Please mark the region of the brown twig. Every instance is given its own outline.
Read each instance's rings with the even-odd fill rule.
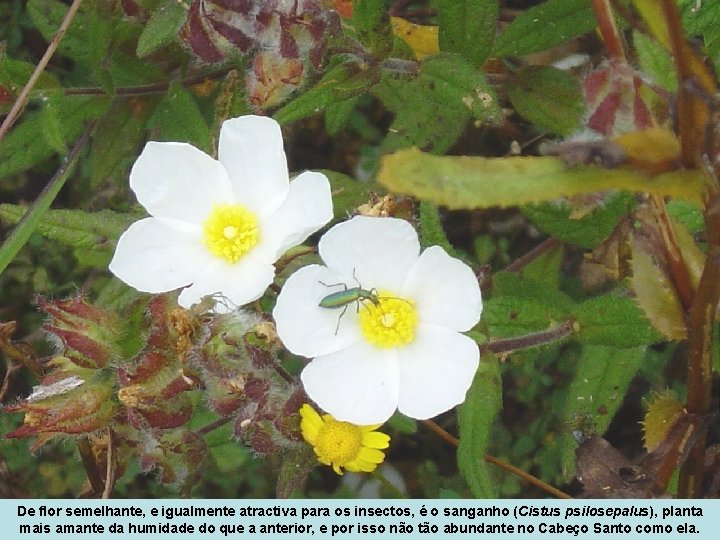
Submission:
[[[495,457],[489,454],[485,454],[484,460],[522,479],[546,492],[558,498],[567,499],[572,499],[571,496],[556,488],[550,485],[538,478],[516,467],[505,461]],[[423,420],[422,423],[441,438],[450,444],[457,447],[460,441],[431,420]]]
[[[11,109],[0,126],[0,139],[1,141],[22,112],[32,89],[45,69],[76,14],[83,0],[73,0],[73,1],[56,33],[35,69],[13,105]]]
[[[559,239],[552,237],[547,239],[514,261],[503,270],[507,272],[518,272],[523,269],[539,256],[560,246],[562,243]]]
[[[126,87],[120,87],[113,89],[112,94],[118,96],[136,96],[157,93],[166,91],[174,81],[162,81],[164,82],[153,83],[145,85]],[[188,77],[179,82],[184,86],[191,86],[206,81],[217,79],[227,74],[228,70],[224,69],[205,74],[199,74]],[[106,95],[110,93],[105,88],[99,87],[73,87],[64,89],[65,95]]]
[[[713,325],[718,304],[720,300],[720,194],[716,188],[705,215],[707,240],[710,246],[705,265],[689,314],[688,335],[688,360],[687,383],[688,392],[685,406],[688,414],[706,415],[710,409],[712,394],[712,380],[713,374],[712,363]],[[704,471],[704,456],[706,437],[704,431],[695,444],[681,470],[678,496],[696,498],[701,496],[702,478]]]
[[[687,88],[685,83],[694,79],[691,61],[693,53],[689,48],[685,40],[680,14],[675,0],[660,0],[661,6],[669,33],[670,43],[678,78],[677,109],[676,119],[681,145],[681,156],[683,165],[688,168],[694,168],[698,166],[698,150],[696,134],[697,107],[702,106]]]
[[[616,25],[611,6],[609,0],[592,0],[592,6],[598,22],[599,29],[608,52],[613,59],[625,61],[624,44]]]
[[[574,320],[567,320],[559,325],[544,331],[528,334],[512,338],[501,339],[485,343],[480,346],[481,353],[490,352],[497,354],[507,353],[519,350],[547,344],[561,340],[573,334],[574,330]]]
[[[196,434],[201,436],[211,432],[226,424],[233,419],[229,417],[221,417],[200,428],[196,432]]]

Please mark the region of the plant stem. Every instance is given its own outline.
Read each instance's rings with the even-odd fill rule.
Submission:
[[[211,432],[220,427],[221,427],[231,421],[233,419],[230,417],[221,417],[206,425],[196,431],[196,434],[201,436]]]
[[[558,238],[550,237],[514,261],[503,270],[507,272],[518,272],[523,269],[538,257],[546,252],[551,251],[557,247],[561,246],[563,244]]]
[[[61,24],[38,64],[35,68],[28,81],[17,98],[11,109],[0,127],[0,139],[1,141],[22,112],[32,89],[45,69],[76,14],[83,0],[73,0]]]
[[[623,41],[617,28],[609,0],[592,0],[592,4],[598,23],[599,29],[608,52],[613,59],[625,61],[625,55]]]
[[[720,192],[716,187],[705,214],[707,240],[710,247],[708,252],[704,269],[689,313],[688,336],[689,343],[688,347],[687,396],[685,406],[688,414],[706,415],[710,410],[712,394],[712,356],[713,326],[720,295]],[[705,428],[681,469],[680,483],[678,495],[682,497],[700,497],[702,480],[704,470]]]
[[[108,444],[106,460],[106,470],[105,483],[101,498],[104,499],[109,499],[115,484],[115,473],[116,461],[114,437],[113,430],[109,428],[107,433],[108,439]]]
[[[559,325],[547,330],[542,331],[512,338],[501,339],[485,343],[480,346],[481,354],[488,352],[499,354],[512,352],[518,350],[534,347],[558,341],[571,335],[574,331],[574,320],[567,320]]]
[[[48,209],[67,179],[83,148],[87,142],[93,127],[95,123],[90,123],[80,138],[53,177],[32,205],[23,216],[16,227],[0,247],[0,275],[31,236],[43,215]]]
[[[126,87],[119,87],[114,89],[113,94],[117,96],[134,96],[150,94],[162,92],[168,89],[172,81],[164,81],[145,85]],[[205,74],[199,74],[188,77],[180,81],[183,86],[189,86],[209,80],[214,80],[219,78],[226,74],[228,70],[224,69]],[[109,94],[105,88],[99,87],[71,87],[64,90],[65,95],[105,95]]]
[[[486,453],[484,460],[508,472],[517,476],[531,484],[558,498],[567,499],[572,499],[571,496],[556,488],[550,485],[538,478],[516,467],[505,461]],[[431,420],[423,420],[422,423],[445,441],[456,447],[459,445],[459,440],[450,434]]]

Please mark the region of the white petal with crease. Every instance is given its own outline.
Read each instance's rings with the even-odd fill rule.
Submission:
[[[377,350],[365,342],[360,342],[350,347],[335,353],[315,358],[302,372],[301,377],[305,389],[309,397],[323,409],[331,413],[336,419],[362,425],[381,424],[389,418],[397,407],[398,373],[397,361],[393,352]]]
[[[233,203],[234,199],[227,173],[221,164],[203,152],[186,143],[163,142],[148,142],[132,169],[130,175],[130,184],[140,203],[152,216],[176,219],[201,224],[206,220],[214,204]]]
[[[237,201],[262,217],[272,214],[283,202],[287,195],[289,178],[281,131],[278,123],[267,117],[249,115],[227,120],[222,125],[219,139],[218,158],[226,169]]]
[[[180,221],[154,218],[146,218],[134,223],[121,235],[109,268],[119,278],[132,287],[142,292],[157,293],[169,291],[187,285],[214,260],[201,242],[201,231],[199,227]]]

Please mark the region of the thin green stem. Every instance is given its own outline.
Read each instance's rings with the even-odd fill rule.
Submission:
[[[27,211],[13,231],[0,248],[0,275],[25,244],[37,227],[42,217],[56,197],[68,178],[83,148],[88,140],[94,124],[90,124],[75,145],[61,166],[33,204]]]

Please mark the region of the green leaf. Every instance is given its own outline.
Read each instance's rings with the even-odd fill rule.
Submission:
[[[384,0],[354,0],[352,26],[356,33],[358,39],[367,47],[374,57],[381,59],[385,58],[391,52],[394,40],[388,12]]]
[[[346,126],[360,99],[359,95],[340,102],[331,103],[326,106],[324,113],[325,126],[326,130],[329,135],[335,135],[341,131]]]
[[[619,349],[612,347],[596,345],[585,345],[577,361],[576,370],[567,392],[567,397],[563,411],[566,420],[572,422],[589,423],[595,433],[599,435],[604,434],[618,409],[622,404],[630,383],[639,369],[645,355],[645,347]]]
[[[705,223],[701,205],[695,203],[677,200],[671,200],[667,202],[667,210],[671,217],[685,226],[691,234],[697,234],[705,231]]]
[[[211,136],[208,125],[191,93],[178,82],[172,82],[166,94],[158,105],[155,112],[148,123],[148,128],[158,128],[157,140],[164,141],[187,142],[207,152],[211,152]]]
[[[356,63],[348,63],[340,64],[328,70],[319,82],[312,88],[301,94],[276,112],[273,116],[279,123],[284,124],[291,123],[321,111],[332,104],[342,102],[365,92],[379,80],[379,72],[373,68],[362,70]]]
[[[500,272],[493,277],[493,296],[484,303],[483,320],[493,338],[511,337],[545,330],[571,318],[573,303],[571,299],[553,287],[557,276],[547,276],[547,280],[538,280],[508,272]]]
[[[84,65],[100,69],[104,58],[112,42],[113,28],[118,18],[106,8],[99,4],[90,8],[79,10],[70,26],[57,47],[59,52]],[[68,10],[68,6],[56,0],[29,0],[27,7],[28,13],[34,24],[48,43],[52,40],[63,20]]]
[[[136,157],[138,148],[144,140],[145,132],[145,124],[150,111],[148,104],[143,102],[132,105],[126,100],[116,100],[105,115],[98,122],[94,129],[90,153],[88,157],[88,173],[90,177],[90,187],[94,190],[105,186],[109,182],[125,183],[129,167]]]
[[[581,342],[592,345],[603,345],[619,349],[636,347],[662,341],[663,337],[653,328],[641,309],[631,298],[618,296],[614,294],[606,294],[585,301],[575,307],[573,313],[577,327],[576,337]]]
[[[458,419],[459,428],[458,467],[474,496],[480,498],[498,498],[496,485],[491,476],[485,457],[493,432],[493,426],[497,416],[502,407],[502,386],[499,367],[497,359],[491,355],[485,355],[481,360],[480,365],[464,402],[459,408]]]
[[[596,166],[567,167],[561,159],[553,157],[523,157],[491,158],[460,156],[436,156],[422,152],[415,147],[382,157],[378,181],[392,191],[409,194],[454,209],[518,206],[586,193],[617,189],[633,192],[645,192],[699,202],[704,191],[702,174],[698,171],[676,171],[659,175],[652,178],[638,172],[622,169],[607,169]]]
[[[61,89],[44,91],[45,98],[42,109],[24,114],[21,122],[14,127],[0,142],[0,155],[4,156],[0,161],[0,178],[12,175],[27,170],[59,151],[64,152],[66,147],[79,137],[83,130],[86,121],[100,117],[106,109],[109,103],[108,98],[95,96],[64,96]]]
[[[652,80],[663,87],[667,90],[674,93],[677,89],[677,79],[675,67],[670,53],[661,45],[641,32],[633,31],[633,43],[638,59],[640,69],[646,74],[650,76]]]
[[[642,310],[650,323],[668,340],[679,341],[687,338],[686,321],[686,314],[674,285],[664,269],[658,263],[651,253],[652,247],[646,244],[641,231],[634,231],[629,240],[630,259],[629,263],[632,274],[630,278],[630,284],[635,294],[635,301]],[[679,226],[674,229],[680,230]]]
[[[317,170],[326,175],[329,179],[333,196],[333,210],[335,219],[343,219],[351,212],[361,205],[368,202],[374,194],[382,194],[383,190],[373,183],[359,181],[342,173],[325,169]]]
[[[571,75],[554,67],[546,66],[527,66],[517,72],[512,84],[508,88],[508,97],[518,113],[539,129],[561,135],[569,135],[580,127],[582,118],[585,112],[585,107],[579,81]]]
[[[717,0],[704,0],[699,4],[694,0],[682,0],[682,19],[688,36],[702,36],[704,43],[705,49],[715,66],[716,70],[720,69],[720,25],[717,24],[720,19],[720,2]]]
[[[103,210],[92,213],[79,210],[48,210],[40,218],[37,223],[36,232],[45,237],[78,249],[86,249],[105,252],[113,251],[117,239],[126,228],[140,217],[135,214],[122,214],[107,210]],[[0,204],[0,219],[13,224],[18,223],[28,210],[27,207],[9,204]]]
[[[541,4],[531,8],[519,15],[496,40],[493,55],[501,57],[510,56],[521,56],[545,50],[568,40],[573,37],[592,32],[597,24],[590,2],[586,0],[549,0]]]
[[[454,250],[445,233],[437,207],[427,202],[421,201],[419,206],[418,225],[420,240],[423,247],[438,245],[444,248],[448,253],[452,253]]]
[[[23,218],[0,247],[0,275],[5,270],[36,229],[40,221],[65,183],[74,168],[81,150],[88,137],[83,137],[76,145],[73,152],[67,157],[66,161],[32,205],[23,216]]]
[[[593,249],[612,233],[620,219],[631,211],[636,202],[635,196],[624,192],[617,192],[607,196],[602,204],[590,213],[578,219],[572,219],[572,207],[565,201],[548,202],[523,208],[523,213],[529,218],[543,231],[565,242],[575,244],[587,249]]]
[[[8,113],[13,104],[15,99],[29,79],[35,68],[35,64],[7,57],[4,53],[0,53],[0,89],[3,94],[3,98],[0,102],[0,114]],[[58,87],[59,83],[56,78],[47,72],[43,72],[35,84],[31,96],[38,94],[40,90]]]
[[[152,15],[146,25],[138,41],[137,48],[137,57],[142,58],[150,54],[160,48],[176,40],[180,30],[188,16],[187,6],[175,0],[166,0]]]
[[[480,68],[492,49],[496,28],[499,10],[498,0],[439,0],[434,3],[438,10],[439,32],[439,42],[441,51],[461,53],[465,59]]]
[[[387,76],[373,90],[387,108],[396,113],[384,146],[385,152],[409,146],[419,146],[427,151],[440,154],[446,152],[463,132],[470,118],[487,123],[496,123],[503,117],[497,97],[482,73],[457,54],[442,53],[427,58],[420,63],[418,75],[413,80]]]

